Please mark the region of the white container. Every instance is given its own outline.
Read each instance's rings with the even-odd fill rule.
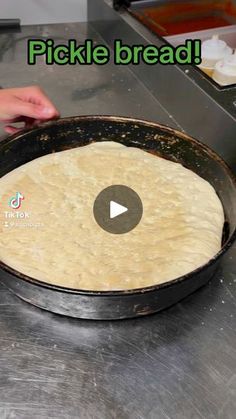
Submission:
[[[226,57],[222,60],[216,63],[215,68],[213,75],[213,80],[215,81],[222,86],[230,85],[236,83],[236,50],[233,55],[232,53],[231,55]]]
[[[231,48],[227,45],[225,41],[219,39],[218,35],[213,35],[212,38],[202,42],[202,53],[201,57],[202,59],[202,63],[198,66],[199,68],[210,76],[212,76],[215,66],[217,62],[232,54],[232,48]]]

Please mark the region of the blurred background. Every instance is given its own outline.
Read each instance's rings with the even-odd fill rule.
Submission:
[[[2,18],[20,18],[22,25],[34,24],[51,23],[73,22],[86,21],[87,17],[87,0],[65,0],[67,1],[61,0],[1,0],[0,5],[1,10],[0,14]]]

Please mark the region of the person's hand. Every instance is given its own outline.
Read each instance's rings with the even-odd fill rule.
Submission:
[[[37,86],[30,86],[28,87],[4,89],[0,90],[0,122],[4,122],[4,129],[7,133],[12,134],[18,132],[24,128],[30,128],[44,121],[54,119],[59,117],[59,112],[41,89]],[[23,126],[19,128],[12,125],[12,124],[22,122]]]

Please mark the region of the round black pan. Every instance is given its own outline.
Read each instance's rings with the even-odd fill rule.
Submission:
[[[155,123],[127,118],[106,116],[86,116],[65,118],[45,124],[33,130],[9,137],[0,143],[0,177],[14,169],[38,157],[55,152],[82,146],[97,141],[116,141],[128,146],[138,147],[152,153],[182,164],[210,182],[217,192],[223,204],[225,213],[225,226],[222,243],[222,250],[208,263],[200,268],[184,276],[170,282],[141,289],[135,290],[108,292],[96,292],[75,290],[43,283],[16,271],[0,261],[0,278],[2,283],[22,299],[34,305],[59,314],[86,319],[120,319],[146,315],[159,311],[176,303],[208,282],[215,272],[225,252],[232,244],[236,237],[236,182],[235,177],[223,161],[209,148],[188,136],[172,129]],[[157,283],[158,281],[158,266],[157,268]],[[78,272],[80,268],[78,260]]]

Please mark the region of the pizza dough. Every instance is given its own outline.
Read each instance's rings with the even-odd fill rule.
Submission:
[[[178,164],[155,156],[137,148],[129,148],[115,142],[101,142],[70,150],[44,156],[20,167],[0,179],[1,218],[0,223],[0,259],[13,268],[38,280],[71,288],[91,290],[119,290],[139,288],[169,281],[188,273],[206,263],[220,250],[224,217],[222,205],[213,188],[210,184],[191,171]],[[113,184],[119,184],[128,186],[138,193],[142,201],[144,211],[142,219],[138,226],[129,233],[118,235],[107,233],[98,226],[92,214],[94,201],[101,190]],[[21,208],[17,211],[9,208],[9,200],[17,191],[24,195]],[[9,218],[12,214],[27,218]]]

